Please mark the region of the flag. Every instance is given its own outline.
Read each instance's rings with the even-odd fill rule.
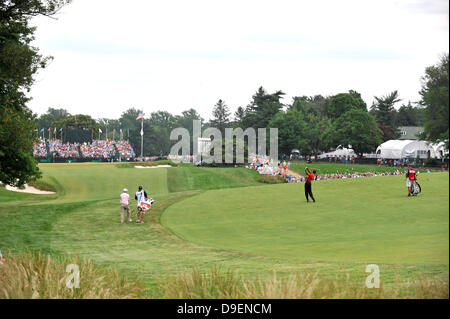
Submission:
[[[52,131],[51,130],[50,126],[48,129],[48,132]]]
[[[140,134],[142,137],[144,134],[143,129],[141,129]]]
[[[62,132],[63,130],[63,128],[60,128],[59,132]]]
[[[54,129],[54,134],[56,134],[56,126]]]
[[[41,128],[40,132],[44,132],[44,128]]]
[[[101,128],[99,128],[99,132],[101,135],[102,131]]]
[[[144,118],[143,117],[143,112],[141,111],[136,119],[137,120]]]

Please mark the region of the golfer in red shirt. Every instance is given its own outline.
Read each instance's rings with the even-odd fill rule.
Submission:
[[[309,201],[309,197],[307,196],[310,196],[314,203],[315,201],[315,200],[312,193],[311,182],[315,178],[316,170],[312,170],[314,171],[312,173],[306,166],[305,171],[305,172],[307,176],[305,186],[305,195],[308,203]]]

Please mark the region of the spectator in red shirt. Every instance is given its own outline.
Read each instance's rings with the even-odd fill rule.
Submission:
[[[410,166],[408,166],[408,168],[406,171],[406,185],[408,188],[408,196],[409,198],[412,194],[412,184],[415,183],[416,179],[416,174],[415,169]]]
[[[305,172],[307,176],[305,184],[305,195],[308,203],[309,201],[309,195],[313,201],[314,203],[315,201],[315,200],[312,193],[311,182],[315,178],[316,170],[312,170],[314,171],[312,173],[306,166],[305,171]]]

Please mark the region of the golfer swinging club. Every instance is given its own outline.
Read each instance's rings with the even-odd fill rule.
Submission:
[[[315,201],[315,200],[312,193],[311,182],[315,177],[316,171],[314,169],[312,173],[306,166],[305,171],[307,177],[305,185],[305,195],[308,203],[310,202],[308,196],[310,196],[313,201],[314,203]]]
[[[144,190],[142,186],[140,186],[139,185],[138,190],[135,195],[135,200],[137,200],[137,218],[136,223],[144,223],[143,220],[145,215],[145,211],[140,207],[140,203],[146,200],[147,198],[147,194],[145,190]]]

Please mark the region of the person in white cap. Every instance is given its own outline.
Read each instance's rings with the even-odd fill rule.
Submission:
[[[131,218],[129,206],[129,196],[128,191],[125,187],[123,190],[123,192],[120,196],[121,212],[121,222],[123,225],[124,221],[124,215],[125,209],[127,212],[127,221],[130,222],[132,221]]]

